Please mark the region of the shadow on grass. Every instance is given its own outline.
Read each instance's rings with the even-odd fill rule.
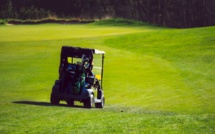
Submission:
[[[29,101],[15,101],[11,103],[20,104],[32,105],[41,106],[54,106],[69,107],[80,108],[84,108],[86,107],[76,105],[72,106],[69,106],[65,104],[62,104],[54,105],[48,102],[43,102]]]

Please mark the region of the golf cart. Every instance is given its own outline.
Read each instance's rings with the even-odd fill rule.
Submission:
[[[59,79],[55,81],[55,83],[52,89],[51,97],[50,98],[51,104],[58,105],[61,100],[66,101],[69,106],[74,106],[74,101],[79,101],[83,103],[85,108],[91,108],[94,103],[96,108],[103,108],[105,100],[104,93],[102,89],[103,75],[104,56],[105,52],[94,49],[67,46],[63,46],[61,50],[61,56],[59,70]],[[98,64],[100,66],[94,66],[94,63]]]

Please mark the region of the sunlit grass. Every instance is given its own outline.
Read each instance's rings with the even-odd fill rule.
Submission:
[[[119,27],[111,26],[107,27],[103,26],[97,27],[99,26],[91,25],[77,25],[75,24],[71,25],[65,24],[67,25],[55,24],[46,24],[42,25],[17,25],[1,26],[0,29],[1,29],[0,33],[0,41],[31,41],[52,40],[78,38],[88,38],[93,37],[108,36],[126,34],[131,33],[135,33],[139,32],[148,31],[148,29],[144,29],[144,27],[140,28],[124,27],[117,26]]]
[[[173,29],[154,27],[148,25],[134,26],[122,26],[90,24],[78,25],[44,24],[46,25],[24,25],[0,26],[0,92],[0,132],[3,133],[190,133],[214,133],[214,128],[215,118],[214,114],[215,108],[215,80],[214,76],[215,64],[214,46],[215,42],[215,27],[210,27],[190,29]],[[62,45],[86,47],[100,49],[106,51],[104,73],[104,87],[106,102],[104,109],[83,109],[81,104],[76,102],[76,107],[72,108],[66,107],[65,103],[59,106],[54,106],[50,105],[49,100],[52,86],[58,77],[58,71],[60,56],[60,50]]]

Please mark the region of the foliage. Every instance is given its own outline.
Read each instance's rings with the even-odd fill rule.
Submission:
[[[18,18],[23,19],[41,19],[49,17],[47,16],[51,16],[51,15],[50,11],[47,11],[41,8],[40,9],[36,7],[32,6],[30,8],[28,7],[22,7],[19,12],[19,14],[20,14]]]
[[[6,20],[0,19],[0,25],[2,25],[6,24]]]
[[[51,23],[55,23],[68,24],[73,23],[73,24],[77,23],[81,24],[82,23],[90,23],[94,21],[90,20],[86,20],[82,19],[83,20],[79,19],[67,19],[51,18],[46,18],[48,19],[43,19],[33,20],[29,19],[31,20],[27,20],[13,19],[9,19],[5,21],[6,23],[11,24],[40,24]]]
[[[0,0],[0,18],[5,19],[11,18],[18,19],[39,19],[48,17],[53,16],[60,18],[73,18],[88,19],[92,20],[101,19],[108,17],[117,18],[123,18],[142,21],[158,25],[164,26],[181,28],[207,26],[211,25],[215,25],[215,0],[151,0],[101,0],[54,0],[56,1],[50,0]]]
[[[117,0],[111,0],[115,12],[115,16],[120,17],[128,18],[138,20],[146,21],[155,24],[171,27],[196,27],[201,26],[214,25],[215,23],[215,1],[213,0],[159,0],[127,0],[123,1]]]
[[[214,36],[215,32],[215,27],[210,27],[187,29],[175,29],[155,27],[148,25],[124,27],[125,25],[120,26],[91,24],[77,24],[73,25],[51,24],[44,24],[42,25],[15,25],[9,26],[5,25],[0,27],[0,80],[0,133],[7,133],[94,133],[183,133],[204,133],[213,134],[215,130],[214,126],[215,122],[215,99],[214,80],[215,60],[214,56],[215,42]],[[100,49],[106,52],[104,71],[104,88],[106,99],[106,104],[104,109],[86,109],[82,108],[82,104],[76,102],[74,107],[67,107],[64,102],[58,106],[51,105],[49,99],[52,86],[58,77],[58,71],[61,45],[77,46]]]

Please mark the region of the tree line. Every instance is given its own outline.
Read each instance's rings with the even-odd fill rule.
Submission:
[[[153,24],[165,26],[182,28],[183,27],[197,27],[202,26],[215,25],[215,0],[0,0],[0,18],[3,19],[13,18],[14,19],[39,19],[52,17],[61,18],[68,18],[91,19],[100,19],[108,17],[115,18],[124,18],[131,19],[148,22]]]

